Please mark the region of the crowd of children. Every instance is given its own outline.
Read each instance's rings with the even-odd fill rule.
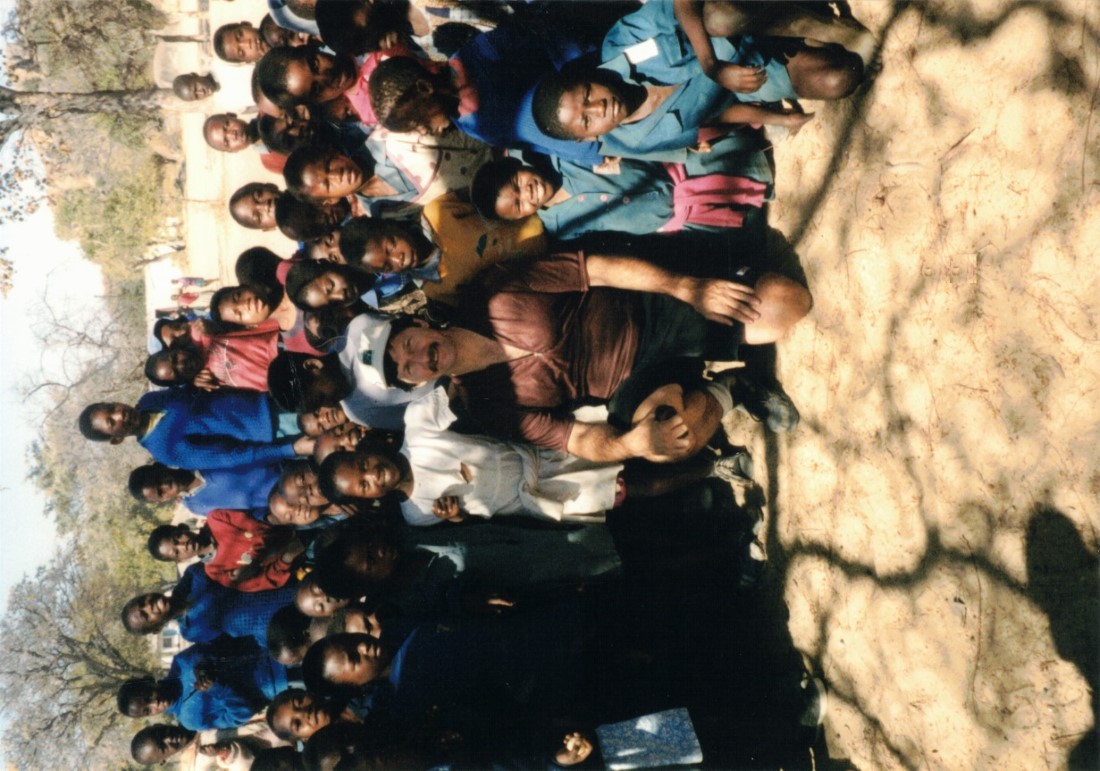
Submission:
[[[117,444],[132,436],[153,458],[128,478],[131,495],[150,504],[180,503],[205,523],[157,527],[147,538],[151,558],[188,565],[171,591],[136,594],[120,612],[131,633],[152,635],[173,623],[188,643],[164,677],[126,681],[117,706],[128,717],[174,716],[136,733],[134,759],[150,764],[196,751],[221,768],[534,768],[611,763],[615,733],[596,727],[641,716],[689,735],[710,767],[766,762],[762,725],[792,746],[823,717],[823,685],[753,634],[752,589],[763,566],[752,458],[726,439],[722,422],[736,410],[776,433],[793,430],[800,414],[774,375],[766,350],[812,309],[809,289],[767,249],[766,207],[773,194],[772,144],[812,120],[798,100],[843,99],[861,83],[868,33],[834,5],[653,0],[639,4],[412,0],[269,0],[270,15],[217,28],[212,47],[225,61],[251,66],[256,115],[212,114],[202,127],[207,144],[224,153],[257,150],[265,168],[282,170],[286,188],[249,181],[226,204],[243,228],[279,229],[300,245],[287,259],[258,246],[239,255],[232,287],[180,280],[179,290],[211,292],[208,315],[157,319],[144,372],[154,387],[134,404],[92,403],[79,417],[85,438]],[[191,73],[175,81],[180,98],[201,100],[217,89],[217,81]],[[651,764],[688,762],[655,727],[661,747],[633,748]]]

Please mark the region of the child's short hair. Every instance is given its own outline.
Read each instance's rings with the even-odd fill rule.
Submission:
[[[157,484],[166,472],[170,471],[169,467],[158,462],[153,462],[148,464],[134,468],[131,472],[128,479],[128,490],[134,499],[143,503],[147,503],[143,493],[144,487]]]
[[[402,108],[412,103],[419,94],[417,83],[422,80],[432,81],[436,77],[415,59],[408,57],[393,57],[381,63],[371,75],[369,85],[371,105],[380,124],[389,130],[399,132],[406,132],[416,130],[418,124],[414,117],[402,114]]]
[[[560,73],[551,73],[544,77],[536,88],[533,98],[532,111],[535,123],[542,132],[553,138],[564,140],[575,139],[560,121],[558,114],[561,101],[566,91],[584,79],[577,74],[567,75]]]
[[[161,542],[167,538],[173,537],[179,532],[181,528],[189,530],[185,525],[179,525],[165,524],[154,528],[147,538],[146,547],[148,552],[155,560],[167,562],[172,562],[173,560],[166,558],[160,554],[159,549]]]
[[[241,22],[237,22],[222,25],[214,32],[213,39],[213,48],[215,53],[218,58],[224,61],[230,62],[225,50],[226,40],[226,36],[234,32],[240,26]]]
[[[311,164],[324,162],[336,156],[342,156],[349,157],[341,149],[332,145],[322,144],[309,144],[295,150],[289,155],[283,170],[284,178],[287,185],[287,189],[299,197],[306,198],[303,191],[304,183],[302,176],[305,167]],[[365,180],[374,174],[373,161],[368,169],[364,164],[372,160],[367,156],[362,159],[352,159],[355,164],[361,168]]]
[[[124,682],[117,693],[117,706],[120,713],[128,717],[130,716],[130,708],[131,702],[148,694],[156,685],[156,680],[150,676],[131,679]]]
[[[262,289],[266,300],[271,308],[276,308],[282,300],[284,289],[278,278],[278,268],[285,261],[272,251],[264,247],[253,247],[243,251],[237,258],[234,269],[238,283],[242,286],[248,286],[256,290]]]
[[[284,650],[296,649],[308,645],[310,641],[310,636],[309,632],[312,619],[301,612],[294,603],[281,608],[272,615],[267,628],[267,647],[270,657],[277,659]]]
[[[492,220],[501,220],[496,211],[496,202],[502,187],[510,182],[519,171],[524,168],[524,164],[517,158],[507,157],[485,163],[476,172],[471,182],[470,189],[471,203],[482,217]]]
[[[157,365],[166,358],[170,361],[171,352],[167,348],[148,356],[144,364],[143,371],[146,378],[154,385],[161,387],[170,387],[176,385],[178,381],[174,377],[171,379],[160,378],[157,373]]]
[[[110,408],[110,403],[102,402],[97,402],[89,405],[83,409],[78,418],[78,427],[82,435],[87,439],[92,441],[103,442],[111,440],[111,436],[98,430],[93,426],[92,421],[93,416],[96,411],[103,408]]]
[[[283,46],[270,49],[255,65],[254,78],[264,96],[280,107],[287,108],[306,101],[292,96],[287,89],[287,77],[290,65],[295,62],[308,63],[319,47],[313,44],[295,47]]]
[[[330,218],[326,211],[330,207],[315,201],[300,199],[293,195],[282,195],[276,200],[275,209],[276,224],[282,233],[293,240],[304,241],[322,237],[338,227],[340,220],[350,212],[350,205],[345,199],[330,205],[345,213],[344,215]]]

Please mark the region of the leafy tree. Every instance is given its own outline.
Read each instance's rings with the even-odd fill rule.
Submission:
[[[10,723],[3,736],[9,758],[17,768],[87,768],[118,767],[118,762],[128,755],[127,741],[141,725],[120,715],[114,702],[119,685],[127,679],[155,673],[156,664],[146,639],[128,635],[116,620],[120,607],[130,595],[131,586],[118,582],[116,569],[71,545],[62,549],[32,578],[26,578],[11,591],[7,612],[0,621],[0,686],[4,695],[1,709]]]

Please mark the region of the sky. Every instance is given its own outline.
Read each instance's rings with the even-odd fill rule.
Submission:
[[[31,574],[52,555],[58,539],[52,523],[44,515],[44,502],[34,485],[26,479],[29,470],[26,450],[36,434],[41,411],[25,407],[22,393],[28,381],[37,378],[45,366],[47,373],[56,360],[33,335],[31,320],[45,295],[54,307],[86,308],[93,313],[102,290],[102,276],[98,268],[83,258],[76,244],[58,241],[54,236],[53,218],[47,207],[43,207],[23,223],[0,225],[0,247],[7,247],[7,254],[16,266],[13,291],[0,301],[0,416],[0,516],[4,521],[0,533],[0,614],[6,608],[9,589],[26,574]]]

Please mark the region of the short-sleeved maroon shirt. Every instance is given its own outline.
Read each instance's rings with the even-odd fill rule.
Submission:
[[[510,347],[530,351],[530,355],[453,379],[454,393],[468,414],[488,433],[508,439],[528,442],[565,451],[574,422],[570,411],[579,403],[606,401],[631,372],[639,343],[641,307],[636,293],[604,288],[590,289],[584,253],[565,253],[493,266],[482,275],[482,288],[461,307],[460,326],[476,331]]]

